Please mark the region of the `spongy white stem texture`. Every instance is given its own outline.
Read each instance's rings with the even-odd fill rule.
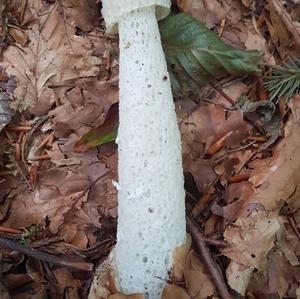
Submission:
[[[162,289],[172,264],[172,252],[174,248],[184,243],[186,238],[184,191],[184,186],[181,153],[181,144],[170,84],[170,80],[162,47],[154,6],[138,9],[123,16],[119,24],[120,50],[120,123],[117,141],[119,146],[119,189],[118,198],[119,202],[118,211],[119,215],[116,251],[116,262],[121,290],[125,293],[146,293],[146,298],[156,299],[160,298]]]

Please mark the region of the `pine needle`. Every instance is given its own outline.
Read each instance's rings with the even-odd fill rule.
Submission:
[[[282,66],[274,66],[272,72],[272,76],[265,78],[265,86],[269,92],[269,100],[277,103],[281,97],[284,97],[287,102],[293,95],[300,93],[300,60],[295,58],[290,58],[289,61]]]

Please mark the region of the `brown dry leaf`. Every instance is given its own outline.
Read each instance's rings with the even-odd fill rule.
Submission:
[[[160,299],[191,299],[184,289],[174,284],[166,284],[163,291],[162,298]]]
[[[247,38],[245,42],[246,51],[247,50],[256,50],[260,51],[264,54],[263,58],[264,62],[271,64],[275,64],[275,60],[273,56],[270,51],[267,40],[253,28],[250,28],[248,31]]]
[[[249,283],[254,269],[240,264],[233,261],[232,260],[226,270],[226,274],[228,283],[230,287],[243,296],[245,296],[246,291],[248,288]]]
[[[295,45],[298,50],[300,49],[300,27],[299,22],[293,21],[291,14],[288,13],[285,9],[282,2],[278,0],[268,0],[271,8],[270,11],[272,20],[272,22],[275,17],[278,23],[282,23],[282,27],[283,27],[290,32],[293,38]],[[281,31],[285,29],[279,28],[277,28],[275,29],[279,29],[279,32],[284,33]],[[284,37],[284,42],[287,37],[285,35]],[[274,16],[272,19],[272,15]],[[282,34],[280,37],[282,38]]]
[[[11,35],[16,43],[22,46],[25,46],[27,44],[28,40],[28,38],[24,31],[19,28],[15,27],[11,28],[10,27],[9,31]]]
[[[49,156],[53,164],[58,167],[65,166],[80,165],[81,163],[80,159],[75,157],[67,158],[65,156],[60,149],[58,144],[56,142],[52,145],[51,150],[47,150],[46,152]]]
[[[71,90],[65,93],[65,103],[49,112],[49,116],[52,116],[55,130],[55,137],[67,137],[72,132],[76,132],[78,136],[76,142],[82,136],[93,128],[97,127],[103,123],[105,119],[106,113],[112,104],[118,100],[118,81],[116,77],[112,77],[110,81],[92,79],[84,80],[78,80],[75,87]]]
[[[176,281],[174,282],[179,282],[183,281],[184,275],[184,270],[186,262],[186,259],[191,247],[192,240],[190,235],[188,234],[187,233],[187,238],[185,243],[182,245],[176,248],[175,249],[173,253],[173,259],[172,278]]]
[[[199,191],[203,193],[205,190],[217,180],[217,175],[214,170],[214,167],[215,163],[207,159],[197,159],[195,162],[191,159],[186,159],[184,162],[184,170],[191,173],[193,176],[196,184]]]
[[[195,299],[216,298],[216,290],[209,276],[205,271],[205,268],[203,264],[200,260],[197,254],[192,250],[188,254],[187,258],[184,272],[187,291],[191,298]]]
[[[74,278],[68,268],[59,268],[57,270],[56,268],[53,272],[61,288],[76,287],[80,287],[82,283],[80,280]]]
[[[92,56],[93,44],[86,36],[75,36],[75,26],[77,25],[72,18],[72,14],[67,15],[68,8],[64,7],[62,12],[61,1],[57,1],[56,4],[52,5],[40,0],[31,0],[27,2],[25,18],[30,24],[29,28],[25,31],[30,41],[27,47],[19,48],[11,46],[3,53],[3,63],[7,70],[8,74],[17,76],[17,88],[14,93],[16,101],[14,106],[23,109],[27,107],[32,107],[32,111],[38,115],[45,114],[57,99],[56,90],[48,86],[65,86],[76,79],[86,77],[96,76],[99,71],[100,58]],[[89,6],[93,1],[76,1],[83,3],[77,7],[68,0],[68,5],[72,7],[72,11],[73,15],[82,14],[82,11],[90,11]],[[68,16],[71,23],[66,22]]]
[[[298,203],[294,199],[299,195],[297,187],[300,181],[300,174],[299,170],[300,160],[299,146],[300,140],[300,124],[297,117],[300,110],[299,108],[300,98],[293,98],[290,103],[294,107],[292,116],[290,118],[285,127],[285,131],[284,138],[273,151],[273,157],[260,161],[255,169],[250,179],[255,189],[255,193],[249,199],[249,201],[261,203],[267,211],[280,209],[285,202],[291,202]]]
[[[224,108],[218,105],[208,105],[206,106],[201,106],[185,119],[180,126],[182,136],[183,148],[183,154],[189,154],[194,143],[204,143],[206,150],[216,141],[231,131],[233,132],[224,145],[232,146],[237,144],[247,136],[248,126],[243,119],[243,113],[239,110],[226,112]]]
[[[271,38],[277,49],[281,57],[284,58],[285,56],[287,47],[289,43],[289,33],[285,25],[282,20],[282,19],[276,10],[275,5],[276,0],[268,0],[270,14],[271,24],[268,21],[267,23]]]
[[[64,218],[64,214],[68,212],[76,204],[79,208],[83,202],[87,200],[87,196],[86,194],[82,196],[82,192],[89,184],[87,177],[81,174],[73,174],[65,169],[57,169],[55,170],[45,171],[40,174],[40,179],[34,192],[27,191],[22,193],[20,192],[11,204],[11,208],[12,212],[9,218],[5,223],[6,225],[16,227],[26,227],[30,225],[39,223],[48,217],[50,224],[49,228],[52,233],[57,233],[59,227],[63,224]]]
[[[241,200],[245,202],[239,213],[239,217],[232,227],[227,228],[224,235],[230,246],[222,251],[234,262],[249,267],[246,271],[250,272],[250,277],[253,268],[261,269],[265,267],[267,255],[273,246],[276,235],[280,228],[280,223],[279,212],[285,203],[295,210],[299,209],[299,191],[297,187],[300,181],[300,175],[299,171],[300,159],[299,147],[300,139],[300,124],[298,119],[299,113],[300,101],[300,97],[294,97],[290,103],[292,110],[292,114],[285,127],[285,136],[273,150],[273,156],[264,160],[260,160],[254,164],[256,166],[250,179],[252,186],[252,191],[242,196]],[[237,268],[231,267],[231,271],[227,273],[228,277],[228,281],[235,281],[235,286],[243,285],[245,269],[240,272]],[[245,276],[249,277],[249,273]]]
[[[241,217],[236,220],[233,227],[227,228],[224,234],[226,241],[231,245],[224,249],[222,252],[232,260],[248,267],[260,269],[266,261],[266,257],[268,253],[274,245],[275,235],[280,228],[280,226],[277,213],[269,214],[263,211],[255,213],[253,212],[251,216],[246,218]]]
[[[289,284],[285,276],[285,272],[288,270],[287,263],[281,251],[279,250],[275,250],[277,251],[272,252],[269,257],[268,278],[268,292],[271,294],[278,294],[279,298],[283,298],[289,286]]]
[[[224,1],[212,0],[208,1],[202,0],[177,0],[178,6],[185,12],[190,14],[199,21],[205,24],[209,28],[216,27],[214,26],[219,25],[222,20],[226,18],[230,23],[234,24],[240,20],[242,16],[241,14],[242,10],[242,6],[240,1],[233,0],[235,1],[223,0]]]

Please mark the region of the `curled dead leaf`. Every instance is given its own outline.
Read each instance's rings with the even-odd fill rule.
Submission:
[[[186,261],[184,272],[187,291],[191,298],[198,299],[212,298],[212,296],[216,295],[216,291],[214,286],[208,274],[206,273],[205,268],[195,251],[191,250],[188,255]]]

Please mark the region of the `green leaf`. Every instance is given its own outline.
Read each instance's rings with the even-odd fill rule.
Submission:
[[[187,14],[182,13],[180,14],[172,15],[161,21],[159,24],[162,42],[172,82],[173,93],[177,94],[180,90],[184,93],[188,94],[198,92],[199,87],[215,81],[229,75],[255,74],[261,72],[257,65],[261,62],[262,53],[255,51],[244,51],[235,49],[231,46],[226,44],[212,31]]]
[[[118,102],[110,107],[107,113],[106,118],[103,124],[93,129],[84,135],[75,145],[74,151],[78,152],[84,152],[90,149],[103,144],[114,141],[116,139],[118,130],[119,114],[119,107]]]

